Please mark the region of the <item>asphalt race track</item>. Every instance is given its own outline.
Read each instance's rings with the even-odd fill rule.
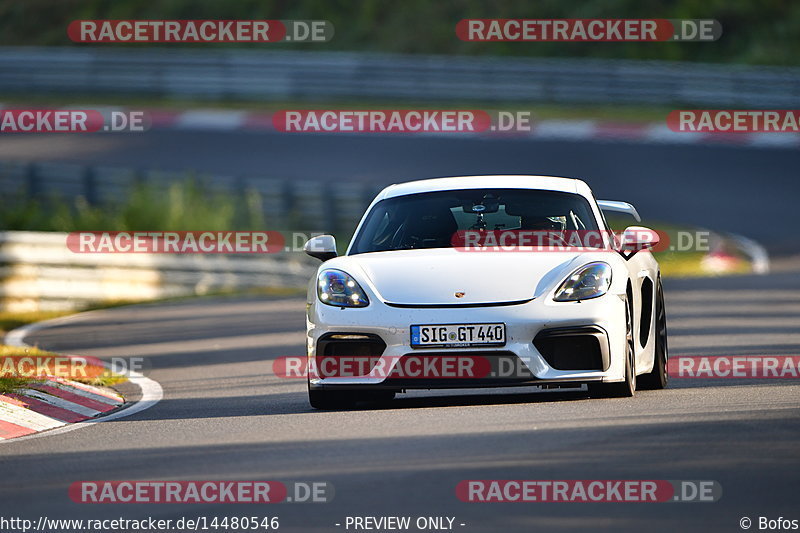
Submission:
[[[584,178],[599,198],[629,200],[650,220],[688,224],[740,234],[757,240],[774,253],[800,253],[796,205],[800,190],[796,169],[800,168],[800,150],[729,145],[646,144],[632,141],[550,140],[519,138],[417,137],[413,135],[354,135],[296,134],[250,131],[198,131],[173,129],[134,134],[34,134],[4,135],[0,148],[0,160],[53,161],[179,171],[192,169],[202,173],[327,181],[365,181],[379,185],[438,176],[481,174],[546,174]]]
[[[48,349],[103,357],[140,356],[147,360],[146,374],[163,385],[165,397],[158,405],[132,416],[63,433],[0,445],[3,478],[0,499],[20,517],[115,518],[246,515],[280,516],[282,531],[341,531],[347,515],[455,516],[456,531],[738,531],[741,517],[797,517],[797,473],[800,469],[800,383],[796,380],[674,380],[666,391],[639,391],[633,399],[587,399],[583,393],[508,391],[492,394],[478,391],[441,393],[418,392],[379,408],[317,413],[307,405],[304,382],[277,378],[271,372],[271,360],[278,356],[303,354],[304,301],[300,298],[274,300],[243,298],[133,306],[90,313],[31,335],[26,341]],[[770,275],[666,282],[671,355],[783,355],[800,353],[800,269],[791,264]],[[248,479],[332,481],[336,490],[334,503],[284,503],[273,505],[89,505],[70,502],[66,488],[76,480],[211,480]],[[455,485],[463,479],[628,479],[717,480],[724,489],[717,503],[464,503],[455,498]]]
[[[90,313],[32,334],[26,342],[60,352],[146,358],[146,375],[162,384],[165,399],[145,412],[64,433],[0,444],[1,500],[21,517],[114,518],[225,516],[278,516],[285,531],[342,531],[346,516],[452,516],[459,531],[740,531],[739,518],[761,516],[798,518],[797,494],[800,465],[800,382],[796,380],[674,380],[666,391],[640,391],[633,399],[595,400],[579,392],[533,392],[529,389],[408,394],[388,405],[351,411],[315,412],[307,405],[304,381],[275,378],[271,361],[278,356],[304,354],[304,300],[243,298],[135,306]],[[6,136],[0,146],[0,159],[45,160],[304,179],[369,181],[380,184],[439,175],[494,173],[536,173],[585,177],[598,196],[630,200],[649,218],[700,225],[755,238],[773,252],[800,252],[796,211],[800,150],[573,141],[300,135],[164,130],[138,135],[56,136]],[[800,265],[779,260],[773,273],[765,276],[665,281],[672,355],[800,355]],[[93,505],[72,503],[66,490],[74,480],[227,480],[330,481],[336,488],[334,503],[254,505]],[[717,503],[463,503],[456,498],[455,485],[464,479],[635,479],[714,480],[722,484],[723,496]]]

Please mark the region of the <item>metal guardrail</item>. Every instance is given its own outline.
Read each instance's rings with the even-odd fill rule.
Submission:
[[[92,304],[120,301],[136,301],[270,287],[305,288],[317,261],[297,252],[257,255],[78,254],[67,249],[65,233],[0,231],[0,310],[22,311],[80,309]],[[36,198],[46,206],[82,198],[94,205],[119,205],[137,182],[145,182],[158,189],[192,177],[201,181],[209,192],[224,192],[253,200],[254,194],[261,207],[264,220],[270,229],[295,229],[307,232],[350,232],[354,229],[365,208],[377,192],[374,186],[358,183],[333,184],[252,176],[194,176],[184,172],[143,171],[127,168],[97,167],[60,163],[0,162],[0,209],[11,207],[19,201]]]
[[[304,288],[313,273],[317,262],[299,253],[268,255],[201,255],[139,254],[78,254],[67,249],[67,234],[52,232],[0,232],[0,309],[14,311],[69,310],[80,309],[92,304],[122,301],[140,301],[179,296],[201,295],[222,291],[235,291],[269,287]]]
[[[293,229],[308,231],[345,232],[353,230],[369,203],[382,187],[359,183],[334,183],[273,178],[262,176],[206,176],[183,172],[171,172],[114,167],[88,166],[65,163],[0,161],[0,208],[19,199],[59,200],[71,203],[80,196],[92,205],[115,205],[125,199],[135,183],[146,183],[153,187],[167,189],[171,184],[192,178],[200,181],[209,192],[225,192],[243,199],[246,195],[260,205],[264,220],[272,228]]]
[[[402,55],[335,52],[269,51],[232,49],[192,49],[88,47],[0,47],[0,92],[34,94],[126,95],[191,98],[209,100],[316,100],[399,99],[419,101],[467,100],[522,103],[529,102],[685,105],[705,107],[800,108],[800,69],[654,61]]]

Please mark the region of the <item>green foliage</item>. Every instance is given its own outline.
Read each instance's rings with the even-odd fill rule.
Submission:
[[[236,194],[214,191],[195,179],[187,179],[164,186],[150,184],[137,184],[116,204],[92,206],[82,197],[78,197],[71,203],[52,198],[47,200],[32,199],[21,196],[0,211],[0,229],[11,230],[56,231],[201,231],[256,230],[264,229],[266,224],[261,211],[260,198],[256,192],[247,192],[243,198]]]
[[[15,392],[19,389],[23,388],[27,386],[31,383],[31,380],[13,377],[0,377],[0,394],[6,394]]]
[[[333,41],[325,44],[281,43],[266,46],[277,49],[346,50],[408,53],[652,59],[786,65],[800,65],[800,3],[792,0],[548,0],[406,0],[399,2],[380,0],[247,0],[224,2],[217,0],[161,0],[157,2],[142,0],[4,0],[0,0],[0,45],[73,45],[66,37],[66,27],[71,20],[82,19],[327,19],[334,24],[336,31]],[[461,18],[714,18],[722,23],[723,37],[715,43],[469,43],[460,41],[455,34],[455,25]],[[211,45],[182,45],[207,47]]]

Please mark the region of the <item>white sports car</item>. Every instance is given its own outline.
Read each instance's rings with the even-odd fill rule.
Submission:
[[[324,261],[309,285],[307,305],[308,394],[312,407],[323,409],[345,407],[359,401],[388,400],[404,390],[504,386],[578,387],[586,384],[592,396],[632,396],[637,388],[665,388],[667,381],[667,342],[666,321],[659,267],[649,249],[658,243],[658,233],[635,225],[621,234],[612,234],[602,211],[624,212],[640,220],[634,207],[624,202],[596,201],[588,185],[579,179],[538,176],[473,176],[433,179],[391,185],[378,194],[365,213],[344,256],[337,256],[335,239],[328,234],[315,237],[307,242],[305,252]]]

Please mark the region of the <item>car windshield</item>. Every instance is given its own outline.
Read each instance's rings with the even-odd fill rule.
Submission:
[[[453,235],[461,230],[597,230],[597,224],[587,200],[580,195],[562,192],[528,189],[464,189],[432,192],[401,196],[382,200],[373,207],[353,242],[350,254],[396,250],[452,247]]]

